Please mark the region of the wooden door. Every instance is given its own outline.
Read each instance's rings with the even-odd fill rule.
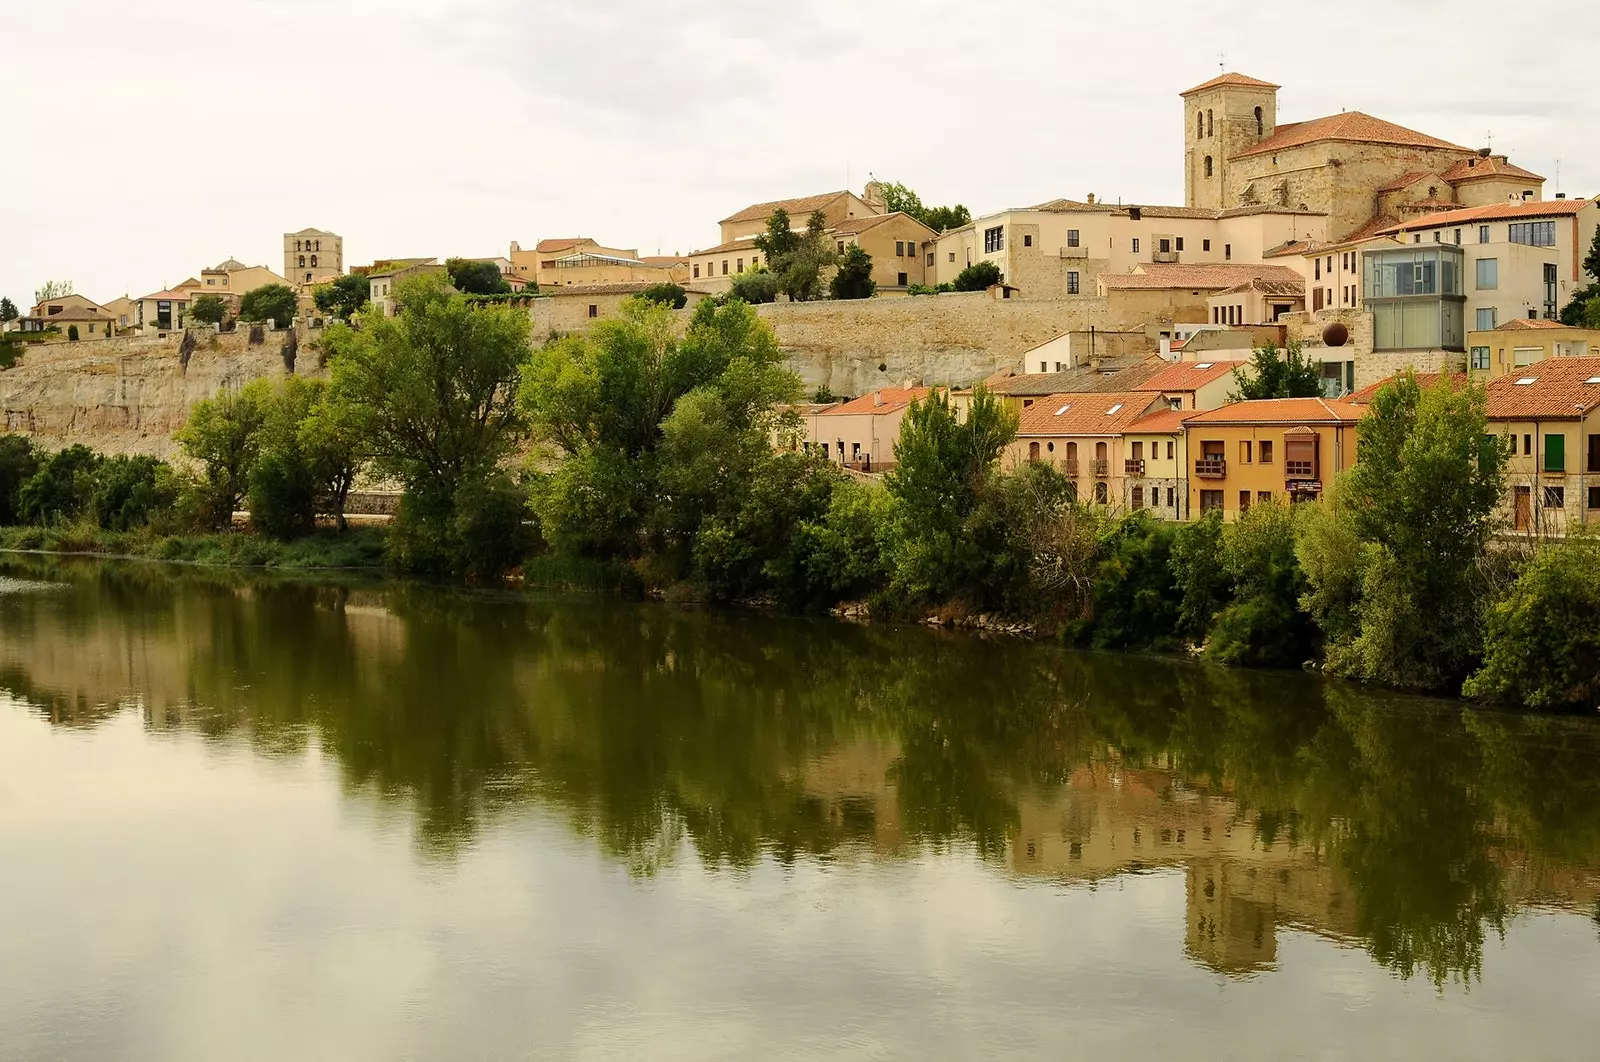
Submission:
[[[1517,486],[1514,491],[1514,529],[1520,531],[1528,531],[1531,527],[1531,488],[1526,486]]]

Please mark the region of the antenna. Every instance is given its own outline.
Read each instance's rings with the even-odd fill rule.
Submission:
[[[1492,151],[1493,149],[1493,141],[1494,135],[1492,130],[1486,130],[1486,140],[1488,148]]]
[[[1558,194],[1561,190],[1561,158],[1555,159],[1555,190]]]

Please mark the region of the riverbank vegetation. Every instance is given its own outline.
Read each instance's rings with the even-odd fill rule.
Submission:
[[[1312,666],[1366,682],[1545,707],[1593,705],[1600,692],[1600,634],[1585,610],[1600,594],[1600,542],[1578,533],[1543,549],[1494,540],[1508,453],[1487,428],[1482,389],[1403,376],[1381,391],[1358,428],[1361,462],[1315,504],[1260,503],[1226,525],[1214,514],[1182,525],[1077,500],[1072,482],[1045,464],[1003,468],[1000,457],[1016,433],[1016,413],[978,387],[960,412],[942,392],[912,406],[903,421],[896,464],[880,482],[860,482],[798,445],[798,418],[781,410],[803,395],[770,330],[742,300],[700,303],[683,332],[668,305],[640,299],[586,331],[531,350],[527,315],[507,306],[477,306],[436,276],[402,282],[396,318],[369,311],[324,335],[330,381],[259,381],[196,406],[179,438],[193,472],[144,458],[100,458],[77,446],[46,458],[14,438],[0,448],[0,522],[172,537],[225,533],[246,504],[254,538],[289,544],[314,533],[336,541],[351,486],[373,476],[402,488],[398,514],[380,545],[384,562],[400,572],[493,581],[518,568],[533,585],[654,591],[675,599],[771,603],[793,610],[829,610],[850,602],[881,618],[1022,625],[1077,645],[1130,650],[1190,650],[1223,665],[1292,668]],[[316,532],[319,515],[336,530]]]

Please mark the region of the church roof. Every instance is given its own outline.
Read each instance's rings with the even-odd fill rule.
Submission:
[[[1219,87],[1240,87],[1278,89],[1280,85],[1233,72],[1226,72],[1179,94],[1184,97]]]
[[[1509,177],[1521,180],[1544,181],[1543,177],[1523,168],[1510,163],[1507,157],[1502,155],[1491,155],[1487,157],[1477,156],[1459,161],[1442,174],[1443,180],[1453,183],[1461,181],[1492,177]]]
[[[1272,135],[1234,156],[1239,158],[1265,154],[1308,144],[1331,141],[1373,143],[1411,147],[1468,152],[1473,150],[1358,111],[1350,111],[1336,115],[1300,122],[1279,125]]]

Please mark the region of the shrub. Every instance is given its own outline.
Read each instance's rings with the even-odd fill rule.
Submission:
[[[1091,628],[1092,645],[1101,648],[1167,648],[1172,646],[1179,619],[1177,587],[1172,572],[1171,555],[1175,532],[1171,525],[1158,522],[1142,511],[1126,517],[1111,540],[1108,554],[1098,565],[1094,582],[1094,616]]]
[[[883,488],[851,480],[837,482],[829,499],[827,511],[820,518],[801,525],[801,563],[809,605],[830,606],[839,602],[865,599],[885,586],[891,569],[879,543],[891,519],[892,496]]]
[[[955,278],[953,290],[962,292],[981,291],[1001,282],[1001,275],[998,265],[990,261],[981,261],[965,267]]]
[[[31,440],[23,436],[9,435],[0,435],[0,526],[17,524],[21,521],[20,494],[22,487],[39,470],[40,458]]]
[[[674,283],[660,283],[649,287],[640,292],[638,297],[647,301],[661,304],[673,309],[682,309],[687,303],[687,291],[682,287]]]
[[[298,297],[293,289],[283,284],[267,284],[247,292],[241,297],[239,318],[247,322],[258,322],[271,321],[280,329],[292,324],[298,305]]]
[[[95,523],[103,529],[121,532],[148,525],[154,517],[169,512],[177,501],[181,482],[168,465],[152,456],[115,456],[102,462],[95,473],[89,507]]]
[[[189,311],[189,316],[195,320],[209,324],[218,325],[226,315],[226,304],[220,295],[206,294],[197,297],[191,305]]]
[[[308,534],[315,528],[316,484],[307,465],[294,450],[274,448],[262,453],[249,471],[248,502],[251,526],[274,539],[288,540]]]
[[[847,300],[869,298],[875,293],[876,283],[872,276],[872,258],[859,244],[851,244],[840,257],[838,268],[830,282],[830,291],[834,299]]]
[[[1174,577],[1181,596],[1178,619],[1177,634],[1191,645],[1204,644],[1216,617],[1229,603],[1231,596],[1231,582],[1223,561],[1223,526],[1220,511],[1212,510],[1194,521],[1180,526],[1174,534],[1172,557]]]
[[[273,387],[268,380],[257,380],[237,391],[226,390],[213,399],[200,401],[192,407],[186,425],[174,436],[188,456],[202,465],[203,475],[209,488],[206,494],[213,508],[206,525],[210,527],[225,528],[231,526],[233,514],[248,491],[250,473],[260,452],[262,428],[268,413]]]
[[[780,280],[776,274],[764,269],[756,269],[735,277],[728,294],[729,298],[736,298],[752,305],[775,302],[780,288]]]
[[[1488,609],[1485,658],[1482,667],[1463,684],[1464,696],[1536,709],[1565,708],[1595,708],[1600,702],[1600,543],[1585,536],[1542,549],[1517,580],[1507,595]]]
[[[74,445],[56,453],[43,462],[33,476],[22,486],[18,497],[20,514],[28,523],[51,524],[73,519],[86,512],[94,486],[94,476],[101,459],[92,451],[83,445]]]
[[[1223,531],[1221,560],[1234,589],[1235,599],[1218,616],[1207,647],[1207,657],[1227,665],[1259,667],[1285,667],[1301,665],[1317,651],[1318,632],[1308,616],[1297,605],[1307,586],[1295,554],[1295,512],[1289,505],[1269,502],[1253,506]]]

